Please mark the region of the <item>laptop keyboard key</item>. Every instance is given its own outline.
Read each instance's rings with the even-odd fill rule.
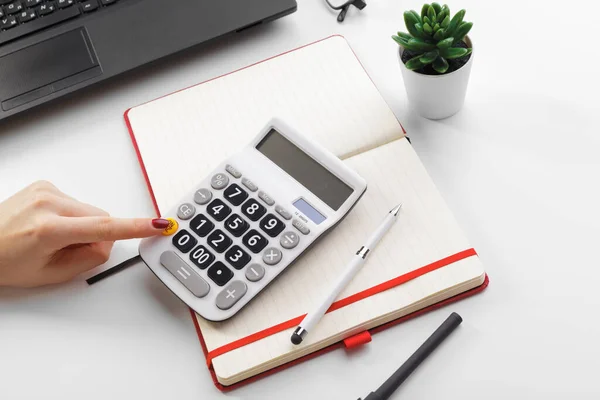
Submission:
[[[34,10],[26,10],[28,11],[24,11],[19,14],[18,15],[18,19],[20,23],[24,23],[32,20],[36,18],[37,16]]]
[[[25,4],[26,4],[27,7],[34,7],[42,3],[43,0],[26,0]]]
[[[75,0],[57,0],[57,4],[60,9],[65,8],[70,6],[74,4]]]
[[[1,20],[0,21],[0,28],[3,29],[9,29],[14,27],[17,26],[18,23],[15,17],[13,16],[5,16],[7,17]]]
[[[90,12],[96,10],[99,6],[99,5],[97,0],[89,0],[82,3],[81,2],[81,6],[84,12]]]
[[[51,3],[45,3],[39,6],[37,10],[39,15],[42,16],[47,15],[55,11],[56,7],[54,3],[50,2]]]
[[[21,2],[19,1],[15,1],[15,2],[8,4],[5,8],[6,13],[11,14],[15,14],[23,10],[23,7]]]
[[[102,5],[109,5],[115,3],[116,3],[117,0],[101,0]]]

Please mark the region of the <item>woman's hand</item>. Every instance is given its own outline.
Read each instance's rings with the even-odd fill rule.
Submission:
[[[50,183],[41,181],[33,184],[0,204],[0,286],[30,287],[63,282],[71,279],[79,274],[107,261],[115,240],[147,237],[159,234],[168,226],[168,221],[161,219],[122,219],[112,218],[104,211],[93,206],[82,203],[64,194]]]

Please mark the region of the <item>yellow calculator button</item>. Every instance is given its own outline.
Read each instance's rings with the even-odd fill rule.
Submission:
[[[170,223],[169,225],[162,233],[163,236],[169,236],[175,233],[178,229],[178,223],[175,219],[171,218],[166,218]]]

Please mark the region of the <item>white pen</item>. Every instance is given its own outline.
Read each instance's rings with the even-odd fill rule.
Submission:
[[[348,264],[328,295],[322,301],[317,309],[307,315],[293,333],[291,337],[292,343],[296,345],[300,344],[308,333],[318,322],[326,312],[339,294],[353,278],[362,266],[368,254],[372,251],[394,223],[403,204],[399,204],[388,213],[380,225],[369,238],[364,246],[360,248],[352,259]]]

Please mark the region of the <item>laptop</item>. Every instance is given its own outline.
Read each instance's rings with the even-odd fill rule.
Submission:
[[[292,13],[297,9],[296,0],[0,0],[0,120],[24,111],[158,59],[221,36],[241,32],[252,27]]]

